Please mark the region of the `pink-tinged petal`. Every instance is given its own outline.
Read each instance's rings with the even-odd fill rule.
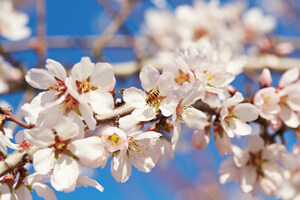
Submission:
[[[90,93],[91,97],[94,100],[90,102],[90,104],[92,108],[95,113],[99,114],[99,115],[108,113],[112,111],[114,107],[114,101],[113,97],[111,93],[104,91],[98,90]]]
[[[1,200],[17,200],[14,193],[13,195],[10,190],[10,189],[6,183],[4,183],[0,185]]]
[[[76,137],[79,133],[79,128],[77,124],[70,118],[64,117],[63,116],[60,120],[60,121],[54,128],[59,136],[66,140],[72,138]]]
[[[82,57],[81,61],[73,66],[73,67],[71,71],[71,75],[73,80],[76,80],[81,82],[86,80],[87,78],[93,74],[94,66],[95,65],[91,62],[90,58],[86,57]]]
[[[234,132],[233,131],[224,120],[220,120],[221,122],[222,127],[227,135],[231,138],[235,137],[234,136]]]
[[[102,144],[101,138],[97,137],[91,137],[83,139],[77,140],[71,143],[70,148],[71,152],[79,158],[79,162],[84,165],[90,167],[97,168],[101,166],[104,167],[106,163],[109,156],[107,151],[104,147],[103,142]]]
[[[221,163],[219,170],[220,177],[219,180],[221,184],[224,184],[233,181],[238,181],[240,170],[240,169],[236,167],[232,157],[229,157]]]
[[[168,117],[168,116],[172,115],[175,111],[176,108],[178,104],[178,100],[176,96],[169,96],[162,100],[162,102],[160,104],[159,108],[164,116]]]
[[[242,103],[235,106],[234,111],[234,115],[238,117],[242,122],[248,122],[256,120],[258,117],[258,109],[253,105],[249,103]]]
[[[227,134],[223,132],[224,133],[219,134],[219,133],[216,134],[215,139],[215,143],[218,151],[221,156],[222,156],[232,153],[231,146],[231,141]]]
[[[163,142],[164,150],[164,154],[169,160],[173,160],[174,158],[174,152],[172,148],[172,145],[169,140],[165,139],[166,138],[161,138],[162,144]]]
[[[171,94],[173,90],[174,86],[174,78],[171,73],[167,72],[164,73],[159,77],[158,82],[158,88],[160,92],[161,97],[162,96],[167,96]]]
[[[157,70],[152,66],[150,65],[146,65],[148,66],[144,66],[141,71],[139,76],[141,83],[142,86],[145,91],[150,91],[152,89],[156,88],[159,77],[160,76],[158,70]]]
[[[229,124],[230,122],[230,127],[236,135],[240,135],[243,136],[251,134],[252,130],[251,126],[245,122],[239,121],[241,120],[231,118]]]
[[[283,180],[282,169],[276,164],[267,163],[265,166],[264,171],[264,177],[259,180],[259,182],[262,192],[266,195],[271,196],[275,196],[279,189],[282,184]]]
[[[33,164],[34,168],[39,174],[43,175],[47,175],[53,168],[55,160],[54,159],[54,154],[52,149],[50,148],[47,148],[39,150],[33,155]]]
[[[5,148],[2,149],[6,149],[6,146],[12,149],[17,149],[18,147],[19,146],[11,142],[9,138],[0,131],[0,145],[3,146],[4,144]]]
[[[35,191],[39,197],[41,197],[45,199],[46,200],[57,200],[55,193],[48,185],[37,182],[32,185],[32,186]]]
[[[129,159],[127,156],[127,150],[123,150],[125,151],[121,151],[116,155],[114,156],[112,161],[111,164],[111,171],[112,175],[115,179],[117,182],[121,182],[123,183],[128,180],[131,174],[131,164]]]
[[[269,145],[264,149],[263,153],[265,157],[266,157],[268,161],[281,161],[285,154],[286,154],[286,150],[284,146],[284,145],[274,143],[274,144]]]
[[[32,200],[31,192],[29,190],[26,186],[22,185],[21,185],[17,191],[16,194],[20,200],[22,199],[23,200]],[[2,195],[1,196],[2,198]]]
[[[151,107],[143,107],[141,108],[137,108],[132,112],[132,116],[137,120],[142,121],[148,121],[154,118],[155,116],[155,108]]]
[[[195,103],[198,100],[204,97],[205,93],[204,83],[202,81],[198,80],[199,81],[194,82],[191,84],[190,84],[187,82],[185,82],[182,86],[183,95],[184,97],[181,103],[183,105],[187,105]]]
[[[226,119],[224,118],[227,117],[229,113],[227,108],[226,107],[222,107],[220,112],[220,116],[222,119],[222,120]]]
[[[236,92],[233,97],[229,98],[225,100],[224,105],[226,107],[228,107],[236,105],[244,100],[244,99],[241,93],[240,92]]]
[[[291,109],[291,110],[296,111],[300,111],[300,94],[292,94],[294,95],[289,95],[286,101],[286,102]]]
[[[270,87],[272,83],[272,77],[269,69],[268,68],[264,68],[259,78],[259,83],[261,88]]]
[[[255,169],[256,168],[250,167],[245,167],[241,169],[241,175],[240,186],[242,190],[244,193],[248,193],[254,190],[254,188],[256,183],[257,175]]]
[[[86,176],[79,176],[77,180],[77,182],[76,186],[79,187],[83,187],[81,186],[88,187],[90,186],[93,187],[101,192],[105,191],[104,190],[104,189],[97,181],[90,178]]]
[[[142,132],[136,136],[134,137],[136,141],[137,140],[147,139],[154,138],[158,138],[162,136],[163,135],[159,133],[154,131],[148,131],[146,132]]]
[[[188,127],[194,130],[203,130],[207,120],[207,116],[202,112],[201,111],[196,109],[192,107],[188,107],[185,111],[182,116],[182,118],[187,127]]]
[[[70,192],[74,190],[76,186],[76,182],[79,175],[79,165],[77,161],[70,157],[65,155],[60,156],[55,163],[53,174],[51,177],[51,184],[55,190],[60,191],[66,191]]]
[[[126,115],[128,116],[125,116],[119,119],[119,128],[125,131],[126,132],[131,132],[131,133],[139,131],[142,127],[143,125],[131,115]]]
[[[282,75],[278,85],[279,88],[281,88],[285,87],[290,84],[296,81],[299,77],[299,69],[297,68],[292,68],[287,71]]]
[[[56,77],[63,81],[66,79],[66,71],[64,67],[58,62],[51,59],[47,59],[46,62],[46,67],[51,74]]]
[[[180,137],[181,131],[181,125],[179,120],[176,120],[174,124],[174,132],[172,137],[171,140],[172,148],[174,152],[176,148]]]
[[[246,165],[246,164],[249,159],[249,155],[247,151],[244,151],[237,146],[233,145],[231,147],[232,152],[234,156],[233,158],[234,162],[237,167],[242,167]]]
[[[254,135],[250,137],[249,138],[247,141],[247,148],[250,152],[255,153],[256,153],[263,149],[264,147],[264,140],[258,135]]]
[[[140,140],[139,139],[136,143],[135,141],[136,146],[142,151],[139,151],[133,150],[129,148],[129,156],[130,160],[135,167],[140,171],[142,171],[146,173],[150,172],[155,166],[159,159],[163,154],[164,149],[163,144],[160,140],[159,138],[148,138]]]
[[[146,102],[145,103],[146,96],[144,92],[139,89],[138,89],[134,87],[130,87],[130,88],[124,90],[123,97],[124,101],[130,105],[130,106],[135,107],[141,107],[145,106]]]
[[[82,116],[89,128],[89,129],[94,130],[96,127],[96,121],[94,117],[94,115],[92,109],[89,105],[85,104],[79,104],[79,108],[80,112],[82,115]]]
[[[41,127],[36,127],[38,128],[28,129],[30,130],[25,130],[25,135],[27,139],[31,144],[41,148],[44,148],[50,146],[54,140],[54,135],[52,130],[47,128]]]
[[[25,77],[26,82],[29,83],[32,87],[40,89],[48,89],[48,86],[56,83],[56,81],[52,75],[47,71],[43,69],[37,69],[35,68],[28,71]]]
[[[216,74],[216,75],[213,80],[208,83],[216,87],[224,87],[226,86],[234,80],[235,76],[233,74],[229,73],[223,73],[223,72]]]
[[[93,86],[97,87],[99,89],[103,89],[107,91],[111,91],[114,89],[116,80],[115,79],[114,74],[114,70],[112,65],[108,63],[97,63],[94,68],[93,75],[92,73],[91,79]]]
[[[284,107],[281,107],[281,109],[280,116],[284,123],[288,126],[292,128],[297,128],[299,125],[300,124],[299,119],[296,113],[288,108]]]
[[[204,130],[200,131],[195,131],[193,134],[191,144],[191,148],[193,149],[200,150],[204,150],[209,143],[210,139],[210,135],[206,134]]]

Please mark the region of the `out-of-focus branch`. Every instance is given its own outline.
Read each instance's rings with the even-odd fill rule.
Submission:
[[[36,5],[37,23],[37,30],[36,28],[37,36],[37,40],[35,45],[34,46],[39,58],[39,65],[43,65],[46,59],[47,49],[46,30],[46,9],[45,0],[36,0]]]
[[[101,36],[99,36],[97,40],[96,39],[92,52],[93,50],[93,54],[96,59],[100,60],[100,57],[102,49],[114,38],[114,34],[118,31],[126,20],[135,4],[136,0],[125,0],[122,4],[120,12],[118,14],[110,24]]]
[[[48,49],[65,49],[78,48],[91,49],[93,46],[95,42],[98,37],[93,35],[90,35],[86,36],[75,36],[71,37],[67,36],[47,36],[46,41]],[[35,37],[33,37],[28,39],[16,42],[4,41],[3,40],[3,45],[7,51],[8,52],[16,52],[29,51],[33,49],[32,44],[33,43],[35,43],[38,39]],[[111,48],[132,48],[134,42],[134,38],[130,36],[114,36],[114,39],[107,44],[106,43],[106,47]]]

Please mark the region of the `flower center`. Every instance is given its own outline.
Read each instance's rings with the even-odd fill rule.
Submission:
[[[145,100],[147,105],[154,107],[157,107],[159,105],[160,99],[160,95],[159,97],[160,93],[159,90],[155,90],[154,89],[150,90],[150,92],[146,92],[147,96]]]
[[[72,96],[69,93],[62,103],[63,104],[62,108],[63,110],[65,115],[68,115],[70,111],[74,110],[78,115],[82,115],[81,114],[78,107],[79,106],[79,102]]]
[[[53,145],[51,146],[54,150],[55,154],[63,154],[68,148],[70,142],[71,142],[70,138],[69,140],[63,140],[57,135],[55,135],[55,138],[53,142]]]
[[[179,68],[178,72],[179,70],[179,75],[174,78],[177,83],[181,85],[185,82],[190,82],[189,78],[189,74],[188,73],[186,74],[181,70]]]
[[[199,28],[195,30],[193,38],[195,39],[193,40],[197,40],[207,35],[208,33],[209,32],[205,29],[203,28]]]
[[[117,135],[119,134],[114,133],[110,136],[107,136],[106,139],[107,140],[111,142],[111,146],[118,145],[119,145],[123,142],[119,139],[121,138]]]
[[[96,90],[97,88],[93,86],[92,87],[92,83],[89,76],[85,81],[81,82],[76,80],[76,85],[78,89],[79,90],[77,90],[79,94],[85,93]]]
[[[206,71],[205,74],[207,78],[207,81],[211,81],[215,80],[215,78],[213,74],[211,73],[213,72]]]
[[[251,165],[256,168],[257,174],[262,175],[260,176],[264,176],[263,168],[263,164],[268,161],[263,155],[263,151],[261,150],[257,153],[249,152],[249,154],[250,158],[246,164],[247,165]]]
[[[54,77],[56,81],[57,82],[53,85],[49,84],[46,83],[47,87],[48,85],[49,90],[53,90],[57,92],[55,93],[58,95],[63,95],[67,90],[67,88],[64,82],[65,81],[63,81],[56,77]]]

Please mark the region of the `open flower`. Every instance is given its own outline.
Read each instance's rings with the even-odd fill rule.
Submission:
[[[54,188],[59,191],[66,190],[71,191],[75,189],[77,179],[79,175],[79,163],[91,167],[97,167],[105,165],[108,156],[103,147],[101,139],[98,137],[91,137],[77,140],[73,140],[79,133],[79,127],[74,121],[68,118],[62,117],[56,125],[51,127],[42,126],[28,130],[26,130],[26,139],[32,144],[40,148],[33,156],[33,164],[36,171],[42,175],[47,175],[52,172],[51,183]]]
[[[220,182],[223,184],[231,181],[235,181],[239,182],[241,188],[244,193],[251,193],[256,194],[258,186],[263,193],[269,196],[274,196],[278,190],[283,180],[282,169],[278,163],[283,157],[286,151],[284,146],[280,144],[273,144],[265,146],[262,138],[258,135],[254,135],[248,139],[247,144],[247,148],[243,150],[236,146],[232,146],[233,157],[229,157],[221,164],[220,169]]]
[[[241,103],[244,99],[241,93],[237,92],[236,92],[234,96],[225,100],[222,105],[222,106],[220,114],[220,120],[223,128],[227,135],[232,138],[235,134],[238,135],[248,135],[250,134],[252,130],[251,126],[246,123],[253,121],[258,118],[258,112],[257,108],[253,105],[249,103]]]
[[[136,108],[132,114],[137,120],[142,121],[147,121],[153,119],[155,116],[156,111],[161,110],[162,114],[167,117],[173,114],[176,108],[177,104],[177,100],[176,96],[172,95],[174,84],[173,76],[169,72],[163,73],[161,76],[155,68],[149,65],[142,68],[140,75],[140,80],[145,92],[141,91],[141,90],[134,87],[125,90],[123,94],[124,101],[130,105]]]

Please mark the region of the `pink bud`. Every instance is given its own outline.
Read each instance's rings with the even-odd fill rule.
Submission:
[[[272,82],[272,79],[271,74],[268,68],[264,68],[259,78],[259,83],[261,88],[263,88],[271,86]]]

